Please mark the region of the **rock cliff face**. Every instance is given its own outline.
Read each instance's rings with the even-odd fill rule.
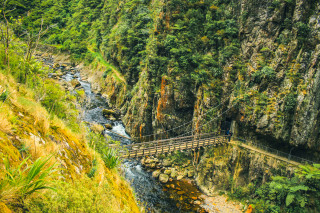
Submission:
[[[261,140],[267,137],[269,142],[284,143],[311,149],[319,150],[319,85],[320,22],[320,3],[315,1],[247,1],[231,2],[226,9],[238,17],[239,35],[239,40],[241,47],[241,52],[238,57],[245,62],[241,68],[237,67],[236,60],[232,59],[223,67],[224,73],[221,82],[217,82],[213,85],[202,85],[196,90],[192,90],[177,79],[169,80],[163,76],[161,83],[160,90],[152,101],[152,116],[149,115],[149,126],[152,122],[153,130],[162,129],[169,129],[191,119],[191,115],[193,112],[194,128],[206,122],[196,119],[220,102],[224,104],[219,109],[220,113],[232,106],[234,99],[240,99],[240,104],[238,108],[233,108],[226,116],[213,122],[207,129],[219,129],[226,118],[236,122],[234,131],[245,137],[251,137]],[[139,115],[139,119],[135,116],[130,116],[133,122],[126,122],[129,127],[145,123],[146,116]],[[147,106],[147,100],[129,104],[132,108],[138,105],[140,110],[144,112]],[[133,97],[139,96],[140,93],[134,93]],[[216,88],[221,84],[221,89]],[[136,131],[131,131],[137,136]],[[218,91],[223,95],[217,95]],[[212,115],[217,116],[219,112]]]
[[[102,18],[103,23],[107,23],[105,48],[103,54],[107,61],[113,62],[124,76],[128,86],[120,85],[109,76],[99,84],[104,85],[103,94],[106,89],[106,97],[125,114],[124,121],[129,131],[136,137],[159,132],[176,127],[193,119],[192,125],[179,128],[158,137],[178,135],[201,126],[200,132],[226,129],[232,121],[234,132],[240,136],[279,146],[293,146],[319,152],[320,96],[319,92],[320,82],[319,60],[320,48],[320,2],[311,0],[255,0],[205,1],[158,1],[143,1],[133,4],[123,1],[102,10],[107,14],[113,14],[118,18],[113,19],[108,16]],[[140,40],[135,40],[134,36],[140,35]],[[127,16],[131,19],[120,18]],[[130,60],[134,64],[127,64]],[[314,159],[318,156],[314,153]]]
[[[319,150],[319,94],[317,94],[319,87],[319,43],[320,39],[319,30],[319,11],[320,3],[315,1],[277,1],[277,5],[268,1],[242,1],[241,6],[241,14],[242,18],[246,13],[247,19],[240,22],[240,38],[243,57],[248,63],[245,80],[241,81],[239,75],[237,83],[241,84],[245,91],[243,94],[248,101],[241,105],[237,115],[237,123],[244,128],[251,129],[253,133],[257,133],[270,136],[275,140],[288,142],[296,146],[301,145],[310,148]],[[267,74],[260,83],[252,83],[252,80],[256,81],[257,71],[263,60],[267,66],[274,70],[272,81],[266,82]],[[232,94],[235,98],[238,94],[235,90]]]
[[[201,156],[199,164],[197,166],[197,170],[195,179],[199,188],[207,194],[213,194],[217,192],[217,190],[229,190],[233,193],[237,193],[237,190],[250,194],[253,186],[258,186],[271,180],[271,176],[281,175],[289,177],[292,176],[295,169],[295,166],[289,164],[269,157],[265,155],[244,149],[237,146],[229,145],[230,146],[216,147],[208,149],[203,156]]]

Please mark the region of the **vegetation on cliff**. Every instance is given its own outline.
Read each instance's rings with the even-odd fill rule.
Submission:
[[[258,0],[260,1],[246,0],[242,2],[232,0],[224,1],[218,0],[185,0],[153,1],[148,0],[94,1],[77,0],[67,1],[62,0],[54,1],[48,0],[8,1],[8,9],[14,8],[14,2],[20,2],[15,10],[10,14],[14,17],[23,14],[20,25],[14,31],[21,36],[27,31],[31,35],[36,35],[39,30],[48,28],[47,34],[43,36],[43,41],[64,50],[69,51],[75,61],[85,61],[94,65],[99,71],[91,74],[101,76],[95,79],[112,103],[123,109],[125,122],[129,131],[137,136],[169,129],[186,121],[194,120],[193,127],[199,126],[229,107],[234,99],[242,99],[241,105],[207,126],[201,131],[211,131],[215,129],[224,128],[222,124],[226,118],[235,120],[237,132],[249,134],[266,143],[265,136],[277,145],[284,142],[291,145],[319,149],[319,120],[317,116],[320,102],[316,92],[318,88],[319,48],[319,29],[317,23],[319,16],[319,2],[298,0],[294,1],[278,0],[272,1]],[[222,103],[219,109],[202,118],[201,116],[218,103]],[[189,127],[171,131],[169,135],[181,134]],[[24,36],[27,41],[29,36]]]

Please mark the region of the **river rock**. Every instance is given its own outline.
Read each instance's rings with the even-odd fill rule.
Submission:
[[[189,172],[188,170],[187,176],[190,178],[194,176],[194,172],[195,171],[191,170]]]
[[[177,179],[178,181],[183,179],[185,177],[181,175],[180,175],[176,177],[178,178]]]
[[[151,163],[150,166],[150,168],[156,168],[156,163]]]
[[[71,82],[72,87],[75,88],[82,86],[80,85],[82,84],[78,81],[80,80],[74,79],[72,79]]]
[[[107,129],[111,130],[112,129],[112,125],[110,124],[105,124],[106,129]]]
[[[110,118],[110,117],[115,115],[115,112],[112,110],[107,109],[103,109],[102,114],[103,112],[103,116],[107,117],[105,118]]]
[[[153,162],[158,163],[159,161],[159,159],[155,158],[154,157]]]
[[[155,170],[154,172],[153,170],[152,177],[154,178],[158,178],[161,173],[161,171],[159,170]]]
[[[164,172],[164,174],[170,175],[171,174],[171,170],[170,169],[166,169]]]
[[[164,159],[162,164],[164,165],[162,166],[168,167],[172,165],[172,162],[166,159]]]
[[[201,201],[197,200],[195,201],[194,202],[195,205],[200,205],[201,203]]]
[[[61,66],[57,63],[54,63],[53,68],[56,69],[60,67]]]
[[[173,178],[176,178],[177,176],[178,175],[176,170],[174,169],[171,170],[171,175],[169,175]]]
[[[108,118],[110,119],[108,120],[114,121],[118,120],[114,117],[112,116]]]
[[[140,162],[141,162],[142,165],[145,165],[145,158],[142,158]]]
[[[149,164],[154,162],[153,161],[151,158],[147,158],[145,161],[145,164]]]
[[[169,179],[169,176],[166,174],[160,174],[159,177],[160,182],[165,183],[167,183]]]

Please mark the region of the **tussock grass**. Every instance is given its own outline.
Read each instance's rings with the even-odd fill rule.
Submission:
[[[129,186],[117,173],[115,169],[111,170],[107,169],[101,155],[89,147],[86,137],[87,131],[84,125],[79,125],[71,130],[69,120],[74,123],[78,122],[73,116],[77,111],[68,98],[60,100],[62,108],[56,112],[67,113],[64,117],[51,110],[41,102],[45,94],[30,81],[30,88],[25,84],[18,84],[10,74],[19,70],[5,70],[0,70],[0,86],[9,91],[9,97],[4,104],[0,103],[0,212],[8,207],[15,212],[29,211],[36,212],[140,212]],[[93,164],[94,159],[96,163],[96,170],[92,178],[88,178],[87,175]],[[59,93],[60,87],[53,86],[53,91]],[[51,84],[55,84],[55,81],[46,81],[49,89]],[[51,165],[55,165],[64,168],[58,171]],[[101,126],[96,126],[97,131],[102,131]],[[49,188],[54,186],[55,192]],[[45,156],[52,156],[50,159]]]
[[[29,158],[24,159],[19,166],[15,167],[11,165],[9,160],[7,159],[4,160],[4,175],[0,180],[0,202],[11,204],[16,202],[20,203],[19,202],[28,195],[32,194],[37,191],[50,188],[49,176],[56,172],[53,165],[47,165],[50,158],[39,158],[29,166],[28,162]]]
[[[8,114],[3,112],[0,112],[0,131],[4,132],[5,133],[10,133],[11,131],[12,126],[10,122],[9,122],[7,118],[8,116]]]

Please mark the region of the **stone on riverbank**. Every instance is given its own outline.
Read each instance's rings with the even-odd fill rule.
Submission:
[[[161,173],[161,171],[159,170],[155,170],[154,172],[153,170],[152,177],[154,178],[158,178]]]
[[[162,164],[164,165],[162,166],[168,167],[172,165],[172,162],[166,159],[164,159]]]
[[[165,174],[160,174],[159,177],[160,182],[165,183],[167,183],[169,179],[169,176]]]
[[[169,169],[168,169],[164,171],[164,174],[170,175],[172,171]]]
[[[82,86],[80,85],[82,84],[78,81],[80,80],[74,79],[72,79],[71,82],[72,87],[75,88]]]
[[[105,124],[106,129],[107,129],[111,130],[112,129],[112,125],[110,124]]]
[[[114,116],[115,114],[116,113],[112,110],[107,109],[103,109],[102,113],[104,114],[102,115],[108,118],[111,116]]]
[[[187,176],[190,178],[194,176],[194,171],[190,170],[192,171],[188,171]]]
[[[177,178],[178,181],[183,179],[185,177],[181,175],[180,174]]]

